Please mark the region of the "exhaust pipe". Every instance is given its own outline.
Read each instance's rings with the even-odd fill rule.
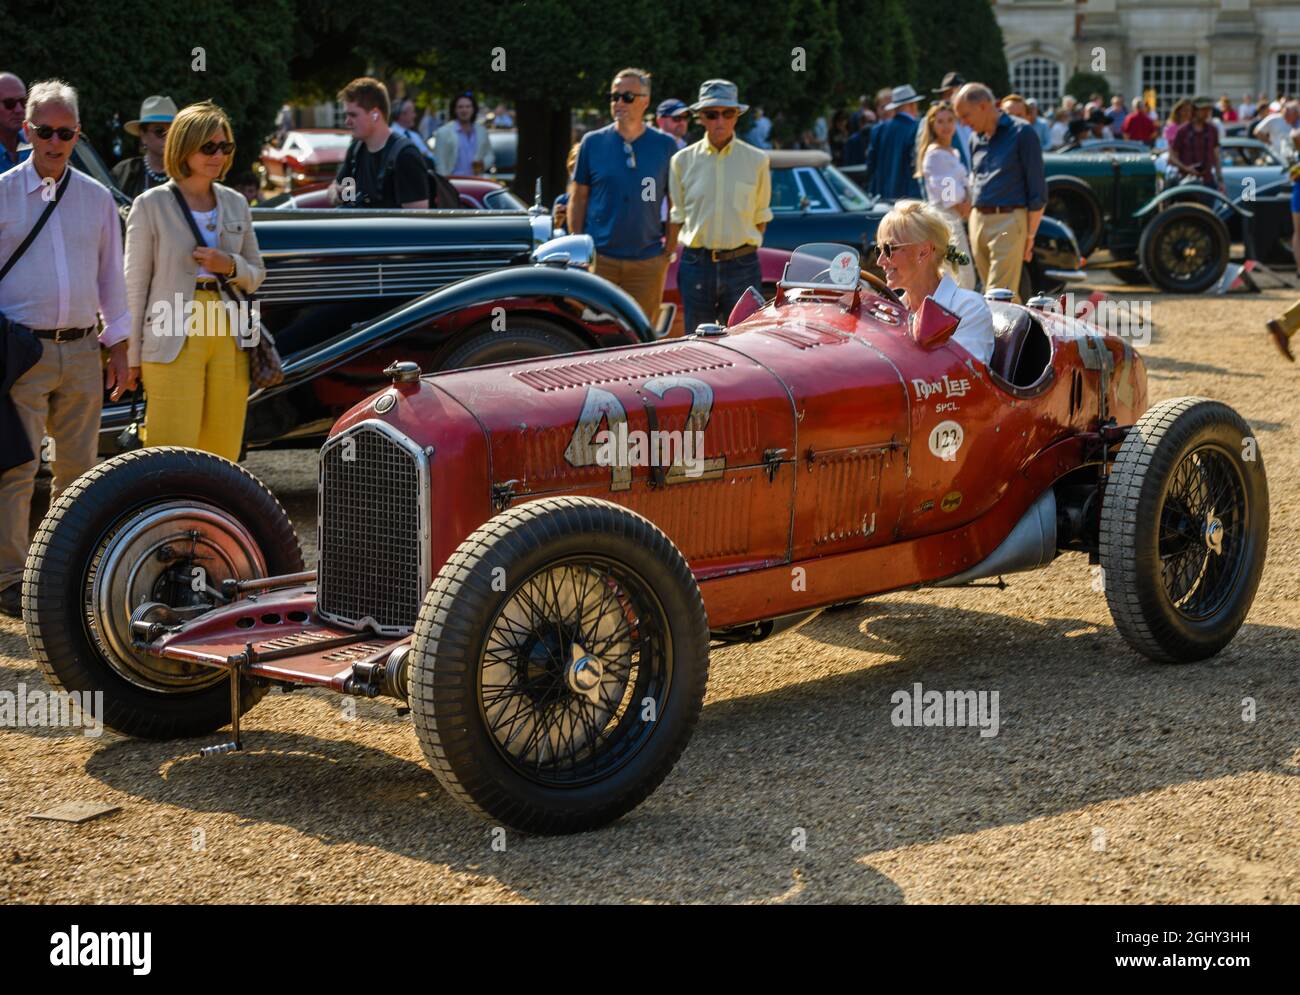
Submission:
[[[938,588],[960,586],[979,579],[1038,568],[1049,564],[1056,557],[1056,501],[1054,489],[1049,488],[1035,502],[998,547],[984,560],[963,572],[930,585]]]

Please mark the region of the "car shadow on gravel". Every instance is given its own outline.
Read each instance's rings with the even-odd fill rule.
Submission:
[[[198,760],[198,742],[105,741],[86,764],[88,774],[129,795],[202,812],[231,813],[246,821],[283,825],[324,843],[370,847],[470,874],[492,876],[525,898],[538,901],[903,902],[900,886],[868,865],[871,854],[1034,820],[1187,782],[1255,771],[1296,775],[1289,763],[1300,741],[1296,670],[1278,665],[1295,630],[1249,625],[1226,651],[1211,661],[1180,667],[1152,665],[1129,651],[1113,628],[1071,618],[1031,620],[917,601],[876,602],[820,617],[764,646],[767,666],[789,662],[789,682],[766,693],[710,701],[688,750],[663,786],[644,804],[613,826],[582,836],[553,839],[507,834],[505,852],[492,851],[493,827],[468,815],[444,793],[424,764],[352,741],[259,730],[254,710],[243,753]],[[925,690],[998,692],[998,734],[985,737],[975,727],[895,727],[892,696],[919,683]],[[848,672],[802,680],[800,665],[822,645],[864,651],[878,658]],[[747,665],[748,647],[715,652],[713,674],[722,679]],[[1257,702],[1258,720],[1242,721],[1244,698]]]

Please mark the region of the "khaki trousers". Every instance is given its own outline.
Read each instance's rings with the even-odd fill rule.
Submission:
[[[644,260],[615,259],[598,253],[595,264],[595,273],[619,286],[634,298],[652,324],[656,321],[662,300],[668,260],[667,254],[662,252],[658,255]]]
[[[20,581],[30,545],[30,516],[35,477],[40,463],[49,462],[52,472],[51,504],[77,477],[96,463],[104,381],[98,340],[93,332],[77,340],[60,344],[41,339],[43,350],[40,360],[14,383],[9,393],[37,458],[0,474],[0,591]]]
[[[970,215],[970,237],[974,261],[984,285],[985,292],[993,288],[1011,289],[1017,302],[1023,303],[1019,293],[1028,230],[1026,209],[1021,208],[1008,213],[998,214],[985,214],[973,209]]]
[[[141,376],[147,399],[143,439],[146,446],[182,446],[206,451],[237,462],[242,448],[249,387],[249,362],[247,353],[239,347],[220,297],[216,291],[196,290],[193,299],[204,306],[198,312],[193,335],[188,335],[179,355],[170,363],[142,362]]]

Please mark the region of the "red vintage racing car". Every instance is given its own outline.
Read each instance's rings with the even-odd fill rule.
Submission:
[[[1139,654],[1173,664],[1216,654],[1242,626],[1264,567],[1269,515],[1265,469],[1250,427],[1228,406],[1194,397],[1148,405],[1145,365],[1126,341],[1049,309],[992,301],[998,344],[987,367],[950,340],[957,318],[926,302],[915,320],[842,244],[799,249],[770,303],[746,294],[726,327],[703,325],[689,338],[424,376],[411,362],[390,366],[393,384],[341,417],[319,455],[319,560],[307,570],[290,519],[270,491],[241,467],[197,450],[147,449],[114,457],[84,475],[57,500],[38,531],[23,583],[24,620],[32,649],[50,682],[68,690],[104,690],[106,725],[129,735],[162,739],[210,734],[230,722],[234,737],[204,752],[240,748],[239,717],[275,686],[308,686],[408,701],[423,751],[438,780],[466,806],[499,824],[546,835],[594,829],[628,812],[657,788],[686,746],[702,707],[711,645],[761,640],[824,607],[906,587],[955,585],[1046,565],[1065,550],[1088,554],[1104,571],[1104,592],[1119,631]]]

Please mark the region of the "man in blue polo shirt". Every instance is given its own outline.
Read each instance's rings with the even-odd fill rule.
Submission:
[[[595,272],[628,291],[653,323],[661,304],[668,258],[663,242],[662,205],[668,193],[669,162],[678,148],[673,137],[644,124],[650,98],[650,73],[632,67],[615,74],[610,95],[613,124],[586,134],[581,142],[567,214],[570,232],[591,234],[597,251]]]
[[[1022,265],[1032,256],[1034,241],[1046,201],[1046,183],[1040,142],[1032,129],[999,109],[991,90],[980,83],[966,83],[958,92],[953,106],[958,118],[977,133],[972,148],[970,238],[975,263],[986,289],[1008,288],[1019,302]]]

